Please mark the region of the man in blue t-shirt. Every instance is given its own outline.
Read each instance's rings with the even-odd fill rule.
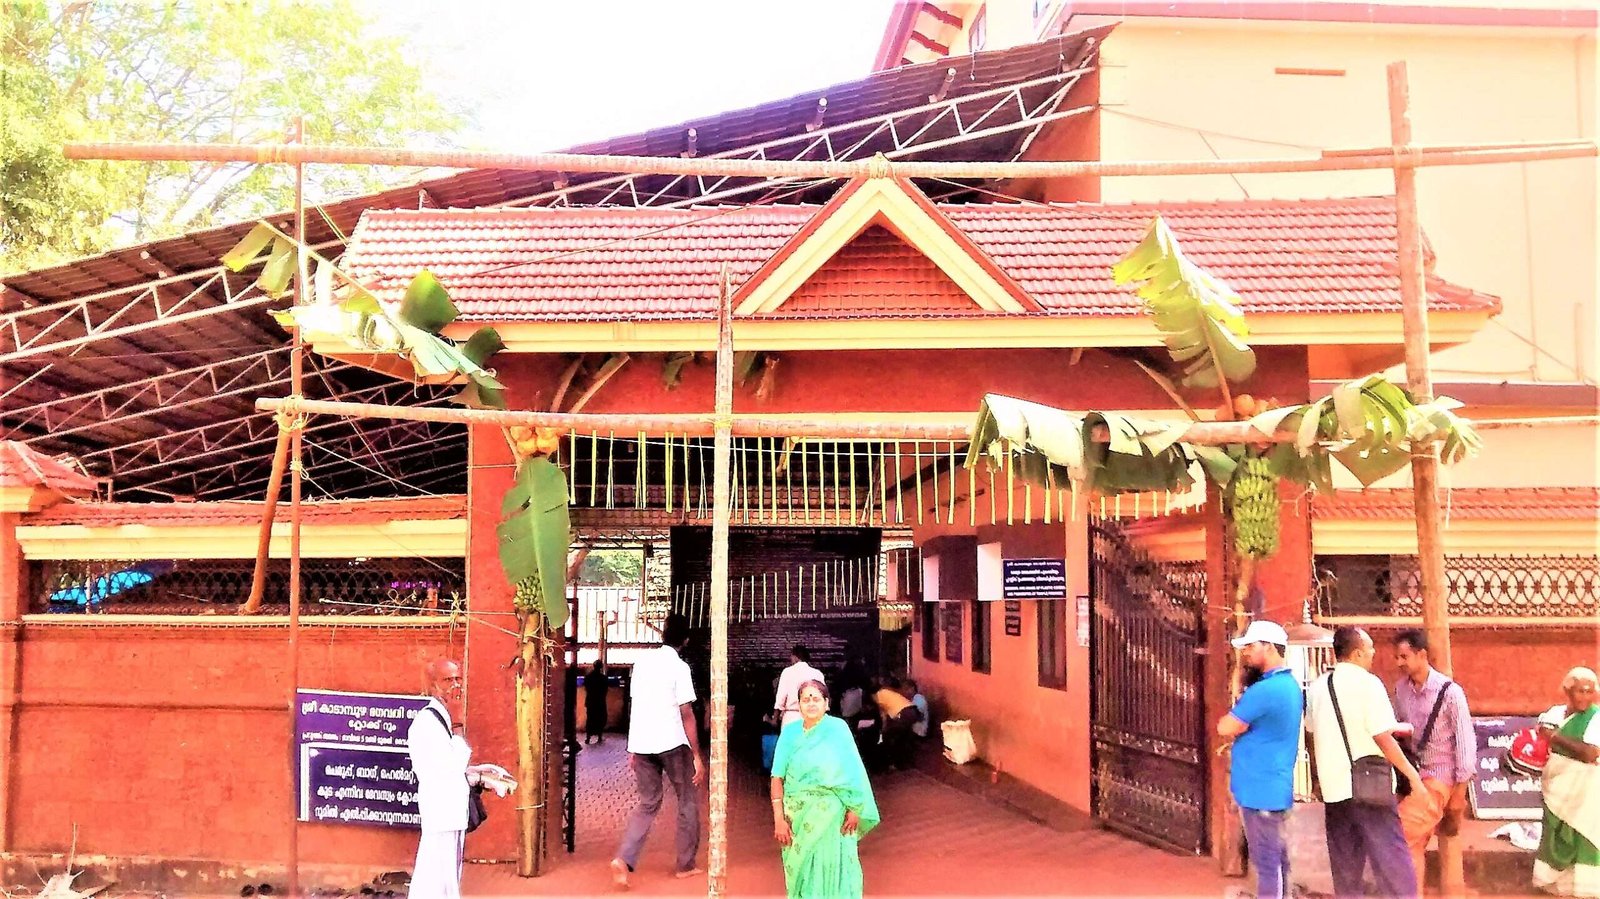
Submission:
[[[1255,678],[1228,714],[1223,716],[1217,726],[1218,735],[1233,739],[1229,780],[1232,794],[1241,810],[1249,855],[1257,870],[1257,899],[1285,899],[1290,889],[1286,824],[1293,801],[1293,775],[1298,753],[1304,703],[1301,688],[1284,660],[1289,638],[1279,624],[1257,619],[1231,644],[1240,650],[1244,669]]]

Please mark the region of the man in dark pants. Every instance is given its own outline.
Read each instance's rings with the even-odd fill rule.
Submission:
[[[703,873],[696,863],[700,838],[699,787],[704,778],[704,767],[698,747],[698,731],[693,709],[695,698],[690,669],[678,654],[688,645],[690,633],[687,620],[679,615],[669,615],[662,630],[663,645],[642,655],[634,665],[630,688],[631,708],[628,742],[630,764],[636,780],[639,802],[628,821],[618,854],[609,864],[615,884],[626,888],[663,798],[663,777],[671,783],[677,801],[676,860],[675,877],[684,878]]]
[[[1380,895],[1408,899],[1418,895],[1415,871],[1395,804],[1369,805],[1354,800],[1352,760],[1381,755],[1406,779],[1424,804],[1435,802],[1414,766],[1407,760],[1394,736],[1399,727],[1383,683],[1370,671],[1374,655],[1373,641],[1362,629],[1348,626],[1337,629],[1332,642],[1337,664],[1309,688],[1306,723],[1312,737],[1309,744],[1326,811],[1326,836],[1335,895],[1342,898],[1364,896],[1363,879],[1366,865],[1370,860]]]
[[[1293,804],[1293,781],[1302,724],[1303,697],[1298,682],[1284,661],[1288,640],[1285,630],[1273,622],[1256,620],[1232,644],[1242,651],[1242,664],[1256,677],[1252,685],[1242,693],[1232,710],[1218,721],[1217,733],[1232,740],[1229,780],[1231,793],[1238,804],[1245,829],[1249,856],[1257,875],[1256,899],[1284,899],[1290,894],[1289,861],[1286,834],[1288,816]]]

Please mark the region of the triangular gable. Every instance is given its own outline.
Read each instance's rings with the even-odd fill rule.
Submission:
[[[978,309],[972,298],[929,258],[883,226],[875,224],[868,227],[818,268],[789,298],[767,315],[774,317],[899,316],[910,314],[971,314]]]
[[[873,225],[881,225],[931,261],[970,298],[977,309],[992,312],[1026,313],[1040,311],[1040,306],[906,179],[897,178],[864,178],[851,181],[786,244],[745,282],[732,299],[736,315],[748,316],[775,312],[835,255]]]

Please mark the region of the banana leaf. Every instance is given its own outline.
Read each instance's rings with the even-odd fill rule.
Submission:
[[[414,276],[399,306],[398,314],[401,321],[405,324],[435,335],[458,317],[459,311],[440,282],[429,270],[423,269]]]
[[[668,354],[663,364],[662,377],[665,389],[670,390],[675,389],[681,382],[682,371],[694,358],[694,352],[676,352]]]
[[[553,629],[560,629],[568,619],[568,608],[565,589],[567,557],[571,536],[567,483],[561,469],[544,457],[532,457],[519,466],[514,484],[502,500],[502,522],[497,527],[499,558],[507,580],[514,585],[530,577],[538,578],[544,613]]]
[[[273,243],[274,231],[264,223],[257,223],[248,234],[221,258],[221,263],[235,273],[240,272]]]
[[[1235,384],[1249,378],[1256,368],[1255,353],[1243,340],[1248,334],[1237,292],[1187,259],[1164,220],[1156,216],[1141,243],[1112,267],[1112,277],[1118,285],[1140,282],[1135,291],[1160,333],[1171,357],[1182,368],[1181,385],[1191,388],[1218,387],[1224,379]]]
[[[1074,483],[1082,489],[1110,493],[1186,488],[1194,482],[1189,467],[1194,458],[1189,447],[1177,441],[1186,425],[1140,420],[1113,413],[1095,412],[1082,415],[1010,397],[992,394],[985,396],[970,438],[966,465],[973,466],[985,460],[999,464],[1010,454],[1020,478],[1044,486]],[[1110,439],[1103,443],[1092,440],[1094,430],[1104,426]]]

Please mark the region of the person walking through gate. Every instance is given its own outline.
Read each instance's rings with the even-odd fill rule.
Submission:
[[[590,670],[584,677],[585,697],[585,745],[594,742],[603,743],[604,735],[608,721],[607,695],[609,687],[609,679],[603,661],[596,660]]]
[[[843,899],[863,896],[864,883],[857,842],[879,823],[879,814],[865,768],[848,725],[842,719],[827,715],[829,698],[826,686],[816,679],[800,686],[799,698],[801,721],[784,726],[777,747],[770,782],[775,838],[780,845],[788,897],[792,899]]]
[[[791,664],[781,672],[776,691],[772,715],[773,721],[780,729],[792,722],[800,720],[798,694],[800,685],[809,681],[824,681],[824,675],[810,664],[809,650],[802,644],[797,644],[792,647],[790,655]]]
[[[1257,871],[1256,899],[1285,899],[1290,892],[1287,822],[1293,803],[1294,768],[1298,754],[1304,698],[1291,669],[1283,662],[1289,639],[1281,625],[1257,619],[1231,644],[1242,651],[1242,663],[1254,675],[1254,681],[1240,696],[1233,708],[1217,723],[1217,734],[1232,739],[1229,786],[1243,819],[1249,856]]]
[[[639,800],[627,823],[618,854],[609,862],[615,884],[626,888],[663,799],[663,777],[671,783],[677,805],[675,877],[684,878],[704,873],[696,864],[700,838],[699,785],[704,781],[705,771],[698,744],[698,732],[693,706],[696,698],[689,667],[679,654],[689,643],[690,631],[686,617],[674,614],[667,617],[662,630],[662,646],[643,653],[634,665],[630,688],[631,710],[628,740],[629,761],[636,780]]]
[[[417,798],[421,830],[409,894],[420,899],[459,899],[462,857],[471,785],[469,766],[471,751],[464,737],[456,733],[464,716],[461,667],[453,661],[438,658],[424,668],[425,691],[431,699],[412,719],[407,734],[407,749],[417,781]]]
[[[1383,682],[1370,672],[1375,650],[1370,636],[1358,627],[1344,626],[1336,630],[1332,641],[1337,664],[1310,686],[1305,724],[1312,736],[1309,746],[1326,813],[1326,840],[1336,897],[1364,897],[1363,874],[1370,860],[1380,895],[1408,899],[1417,895],[1416,873],[1405,841],[1395,803],[1393,771],[1379,770],[1382,758],[1399,771],[1430,815],[1435,801],[1422,783],[1420,774],[1403,753],[1395,737],[1398,725]]]
[[[1460,686],[1431,667],[1427,637],[1421,629],[1405,629],[1391,638],[1401,676],[1394,692],[1394,707],[1403,729],[1409,729],[1409,758],[1419,768],[1425,790],[1405,798],[1398,806],[1401,823],[1417,875],[1419,895],[1423,890],[1426,847],[1435,833],[1450,837],[1456,834],[1467,805],[1467,792],[1477,767],[1476,737],[1465,693]],[[1447,859],[1441,850],[1441,889],[1450,896],[1461,892],[1465,883],[1460,852]],[[1432,796],[1433,805],[1421,801],[1424,795]]]

